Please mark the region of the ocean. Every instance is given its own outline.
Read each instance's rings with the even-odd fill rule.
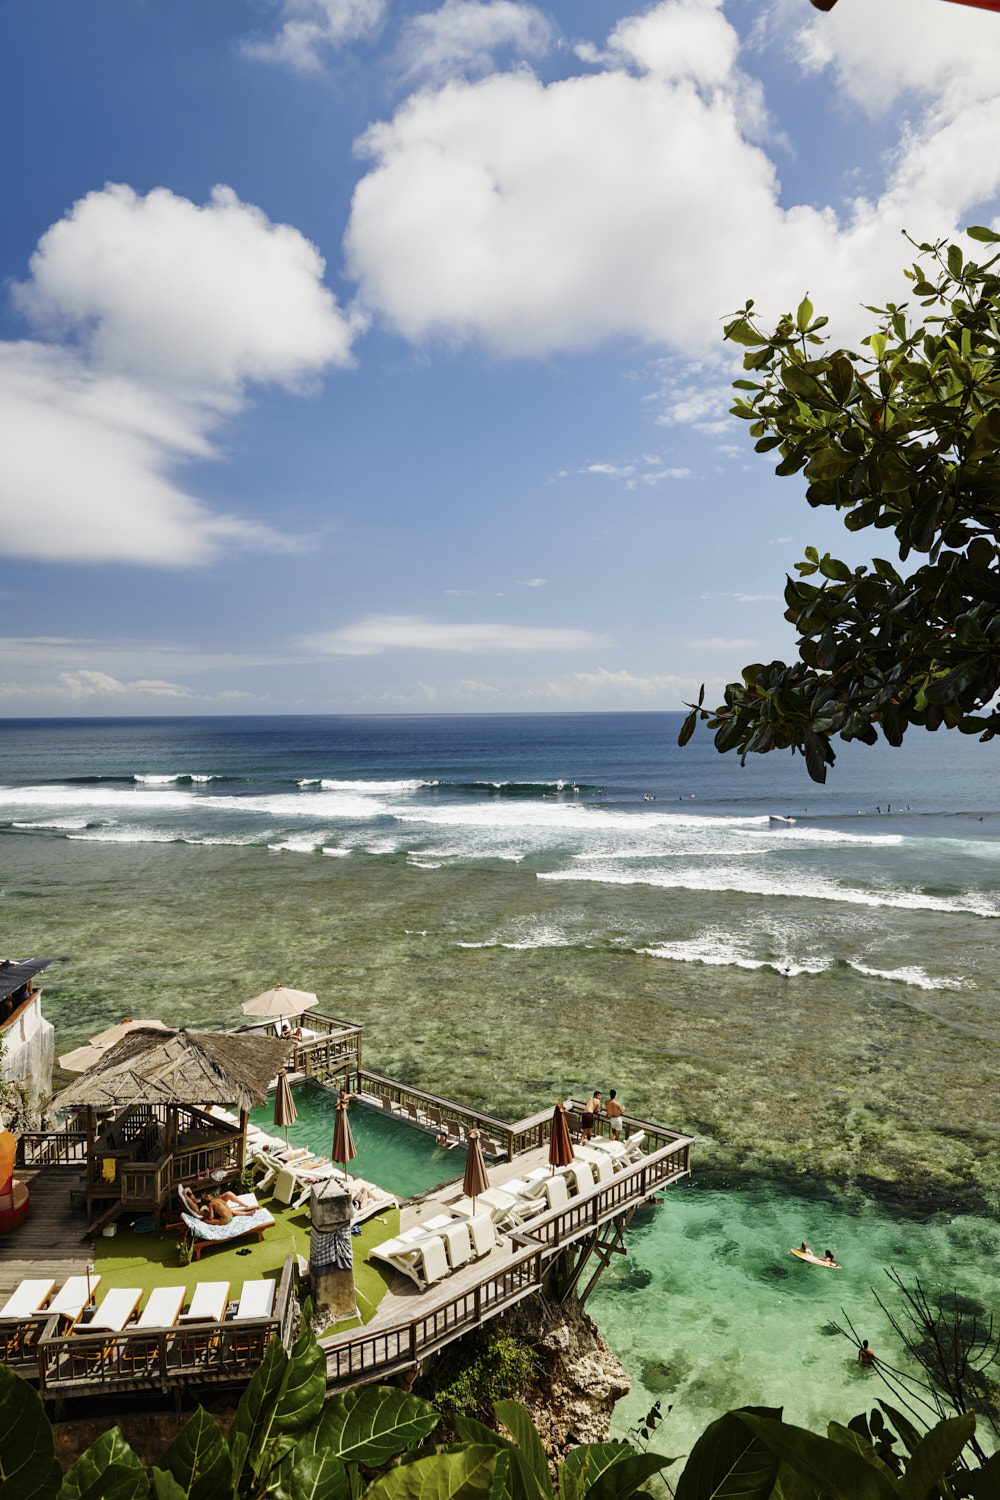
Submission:
[[[800,757],[720,758],[705,732],[678,749],[679,713],[571,715],[48,720],[0,722],[0,917],[5,955],[58,955],[47,975],[45,1006],[63,1053],[125,1014],[196,1026],[237,1023],[241,1000],[278,981],[317,992],[324,1012],[364,1023],[370,1065],[513,1118],[567,1094],[616,1086],[627,1107],[694,1134],[697,1180],[634,1230],[636,1264],[611,1272],[592,1306],[637,1383],[625,1413],[664,1393],[675,1407],[667,1449],[735,1399],[776,1399],[754,1385],[772,1375],[796,1411],[805,1399],[801,1371],[781,1366],[781,1329],[810,1362],[810,1399],[851,1397],[850,1347],[828,1334],[830,1288],[784,1262],[810,1216],[840,1236],[837,1296],[865,1297],[887,1253],[943,1286],[969,1281],[968,1243],[998,1249],[996,918],[1000,915],[1000,782],[996,749],[953,734],[917,734],[903,748],[842,746],[826,787],[810,782]],[[745,1339],[747,1319],[768,1314],[759,1368]],[[711,1322],[696,1317],[697,1295],[712,1285]],[[771,1224],[773,1262],[760,1225]]]

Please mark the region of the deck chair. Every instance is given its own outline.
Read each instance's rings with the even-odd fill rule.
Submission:
[[[538,1184],[536,1195],[544,1194],[549,1208],[554,1209],[566,1205],[569,1200],[569,1189],[566,1177],[557,1172],[553,1176],[548,1169],[540,1168],[535,1172],[529,1174],[527,1179],[530,1185],[533,1181]]]
[[[478,1195],[475,1201],[468,1197],[463,1197],[450,1205],[452,1213],[469,1218],[479,1217],[485,1208],[494,1224],[505,1217],[517,1201],[517,1195],[510,1192],[505,1188],[491,1188]]]
[[[244,1282],[237,1308],[233,1316],[233,1323],[269,1318],[273,1310],[277,1283],[272,1277]],[[266,1331],[252,1332],[248,1331],[234,1332],[231,1347],[233,1353],[243,1359],[262,1357],[268,1338]]]
[[[417,1240],[406,1240],[403,1236],[388,1240],[369,1250],[367,1260],[383,1260],[398,1272],[408,1277],[422,1291],[448,1275],[449,1267],[444,1243],[438,1236],[425,1235]]]
[[[0,1310],[0,1319],[28,1318],[43,1309],[47,1304],[55,1287],[55,1279],[23,1279]]]
[[[478,1213],[467,1221],[467,1226],[472,1242],[474,1259],[478,1259],[492,1251],[498,1243],[496,1233],[491,1215],[487,1213]]]
[[[575,1153],[576,1157],[589,1165],[598,1183],[603,1183],[610,1180],[614,1175],[614,1167],[611,1159],[606,1152],[595,1151],[585,1146],[575,1146]]]
[[[630,1162],[637,1162],[645,1153],[643,1143],[645,1139],[645,1129],[640,1129],[632,1134],[622,1143]]]
[[[592,1148],[609,1158],[612,1162],[614,1169],[619,1171],[625,1168],[629,1163],[629,1155],[626,1147],[623,1142],[601,1139],[596,1139],[590,1143]]]
[[[395,1103],[387,1096],[381,1096],[382,1109],[391,1114],[401,1112],[401,1106]]]
[[[221,1321],[225,1314],[230,1288],[229,1280],[218,1282],[197,1282],[188,1310],[180,1314],[178,1321],[182,1323],[202,1321]]]
[[[5,1362],[14,1363],[23,1358],[37,1341],[40,1325],[36,1318],[44,1311],[55,1286],[55,1280],[30,1279],[21,1281],[0,1312],[0,1319],[9,1320],[6,1327],[0,1327],[0,1354]]]
[[[560,1169],[576,1194],[586,1194],[592,1192],[594,1185],[594,1175],[590,1163],[585,1161],[575,1161]]]
[[[252,1215],[238,1217],[223,1225],[212,1225],[196,1219],[187,1214],[182,1215],[183,1222],[191,1232],[194,1239],[192,1256],[197,1262],[205,1251],[220,1243],[229,1243],[253,1235],[257,1242],[261,1242],[264,1229],[275,1225],[275,1219],[265,1208],[258,1208]]]
[[[173,1327],[177,1322],[184,1300],[186,1289],[182,1286],[156,1287],[150,1292],[146,1305],[135,1324],[137,1329],[159,1329]],[[123,1356],[134,1370],[148,1368],[158,1351],[158,1339],[140,1340],[130,1339]]]
[[[88,1277],[84,1276],[69,1277],[45,1310],[45,1316],[56,1315],[68,1322],[71,1327],[77,1323],[85,1310],[94,1300],[96,1292],[102,1278],[100,1274],[92,1274]]]
[[[429,1233],[433,1231],[443,1240],[451,1269],[455,1270],[473,1259],[473,1245],[467,1221],[444,1215],[439,1215],[425,1222],[422,1227]]]

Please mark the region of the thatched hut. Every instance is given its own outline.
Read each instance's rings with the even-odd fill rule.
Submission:
[[[245,1164],[248,1109],[266,1102],[270,1085],[288,1058],[294,1044],[285,1039],[250,1033],[135,1028],[84,1074],[54,1097],[52,1107],[84,1115],[87,1133],[87,1199],[90,1232],[95,1232],[126,1212],[152,1212],[158,1223],[178,1184],[209,1175],[237,1176]],[[234,1104],[239,1110],[239,1128],[209,1114],[205,1106]],[[98,1112],[106,1117],[97,1129]]]

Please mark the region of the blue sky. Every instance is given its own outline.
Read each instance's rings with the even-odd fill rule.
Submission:
[[[726,409],[732,362],[720,342],[720,321],[749,295],[775,316],[808,292],[846,343],[867,330],[859,305],[901,295],[902,227],[925,239],[997,219],[1000,184],[1000,17],[932,0],[843,0],[826,16],[799,0],[668,0],[650,7],[580,0],[537,6],[510,0],[212,0],[0,0],[0,123],[6,143],[0,235],[0,596],[4,604],[0,714],[479,711],[677,708],[707,680],[710,696],[744,664],[791,649],[780,601],[784,575],[808,543],[852,553],[830,517],[809,512],[798,480],[778,481]]]

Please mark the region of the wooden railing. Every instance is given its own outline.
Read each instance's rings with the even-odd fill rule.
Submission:
[[[328,1388],[383,1377],[418,1363],[422,1358],[542,1287],[546,1263],[563,1247],[597,1230],[600,1226],[649,1199],[658,1190],[689,1175],[691,1138],[671,1132],[673,1139],[616,1176],[600,1188],[538,1218],[511,1238],[525,1247],[522,1253],[474,1286],[419,1316],[371,1333],[356,1329],[322,1342],[327,1355]]]
[[[15,1161],[16,1166],[24,1168],[38,1168],[54,1166],[85,1166],[87,1157],[86,1151],[87,1137],[84,1131],[58,1131],[53,1132],[26,1132],[18,1137]]]
[[[293,1311],[294,1258],[290,1255],[285,1260],[271,1317],[237,1321],[207,1321],[160,1329],[126,1328],[122,1333],[87,1332],[85,1324],[68,1334],[58,1333],[58,1317],[44,1319],[37,1342],[31,1342],[29,1323],[23,1358],[18,1363],[19,1372],[32,1379],[36,1373],[42,1398],[141,1390],[167,1391],[179,1386],[203,1383],[240,1384],[249,1380],[260,1363],[267,1344],[275,1336],[290,1348]]]
[[[333,1031],[310,1040],[296,1041],[293,1063],[294,1070],[309,1077],[323,1078],[333,1071],[346,1067],[357,1067],[360,1033],[357,1028],[339,1031]]]
[[[358,1092],[379,1099],[386,1099],[405,1108],[410,1104],[420,1113],[428,1115],[431,1109],[438,1111],[442,1122],[455,1121],[466,1131],[476,1129],[499,1145],[501,1150],[511,1154],[512,1127],[498,1118],[427,1091],[403,1084],[366,1069],[359,1069],[349,1081],[349,1086]]]

